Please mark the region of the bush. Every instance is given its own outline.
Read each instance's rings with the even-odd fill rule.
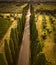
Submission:
[[[11,21],[6,18],[0,18],[0,40],[1,40],[7,31],[10,26],[11,26],[12,22],[13,21]]]
[[[2,53],[0,53],[0,65],[8,65],[8,63],[7,63],[5,55]]]
[[[12,39],[10,37],[9,44],[10,48],[13,60],[15,63],[15,55],[14,44]]]
[[[18,41],[16,37],[15,29],[11,29],[10,39],[11,38],[13,40],[15,53],[15,57],[17,60],[18,50]]]
[[[42,48],[39,42],[34,42],[36,43],[31,44],[31,65],[34,65],[37,55],[41,50],[42,52]]]
[[[44,15],[43,17],[42,24],[42,29],[46,29],[47,25],[46,19]]]
[[[19,47],[21,45],[23,34],[23,28],[22,24],[23,26],[22,21],[19,17],[17,24],[17,31],[18,39]]]
[[[3,41],[6,42],[4,44],[5,54],[8,64],[9,65],[13,65],[13,61],[11,53],[7,40]]]
[[[30,24],[30,34],[31,46],[30,44],[31,50],[31,65],[35,65],[36,63],[37,54],[39,54],[42,50],[42,48],[40,42],[38,38],[38,32],[36,28],[35,19],[34,9],[33,11],[32,9],[32,5],[31,7],[31,11]]]
[[[3,15],[0,14],[0,18],[4,18]]]
[[[14,14],[10,14],[10,17],[14,17]]]
[[[22,14],[22,18],[20,20],[19,18],[17,24],[18,22],[17,27],[17,29],[19,34],[18,35],[19,41],[19,45],[21,45],[22,41],[23,34],[26,21],[26,16],[29,6],[28,4],[27,6],[23,8]]]
[[[54,34],[54,41],[56,44],[56,34]]]
[[[51,24],[54,24],[54,20],[50,17],[50,20]]]
[[[47,34],[45,33],[41,35],[42,39],[45,40],[47,38]]]
[[[46,65],[46,58],[44,53],[43,52],[39,52],[41,53],[37,54],[36,64],[34,65]]]

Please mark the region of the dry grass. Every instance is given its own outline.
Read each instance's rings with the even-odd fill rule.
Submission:
[[[38,31],[39,39],[40,39],[40,41],[44,43],[44,48],[43,48],[43,51],[45,53],[46,58],[49,62],[52,62],[52,65],[56,65],[56,57],[53,49],[54,49],[54,46],[56,46],[53,40],[53,30],[51,34],[49,34],[49,35],[47,34],[47,39],[45,41],[41,41],[41,34],[42,34],[42,15],[40,15],[38,16],[38,19],[36,23],[36,26]],[[51,24],[50,24],[49,16],[45,15],[46,21],[47,22],[47,27],[52,30]],[[56,48],[56,47],[55,48]]]

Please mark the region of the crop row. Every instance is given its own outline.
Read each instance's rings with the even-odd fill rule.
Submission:
[[[31,54],[30,58],[31,62],[30,60],[30,65],[46,65],[46,58],[44,53],[43,53],[41,44],[38,37],[38,32],[36,28],[35,19],[34,9],[33,8],[31,4],[31,10],[30,23],[30,37],[31,43],[30,44]]]
[[[22,16],[21,19],[19,18],[17,23],[17,27],[16,28],[12,28],[11,30],[10,37],[9,41],[5,39],[4,42],[4,53],[0,52],[0,64],[3,65],[17,65],[18,61],[19,54],[22,40],[23,36],[24,29],[26,20],[26,16],[28,8],[28,4],[26,7],[25,6],[22,12]]]

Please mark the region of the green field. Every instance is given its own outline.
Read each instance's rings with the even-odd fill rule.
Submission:
[[[18,17],[18,14],[16,14],[17,15],[16,18],[14,18],[15,17],[15,14],[13,15],[10,14],[10,16],[8,17],[8,15],[7,16],[5,14],[2,14],[0,16],[3,15],[3,18],[0,19],[1,20],[1,25],[0,26],[3,27],[3,29],[1,28],[1,30],[0,31],[2,32],[3,31],[3,33],[0,34],[2,34],[5,33],[5,31],[7,31],[8,30],[7,28],[9,23],[10,25],[11,17],[13,17],[14,18],[14,21],[13,22],[16,21],[17,24],[16,27],[15,26],[13,28],[11,28],[11,30],[8,31],[10,32],[10,36],[9,36],[9,39],[6,39],[5,37],[4,41],[2,40],[3,44],[0,46],[0,63],[1,65],[17,65],[18,62],[18,55],[19,55],[19,52],[21,47],[22,39],[23,38],[23,32],[24,32],[25,22],[26,22],[26,15],[27,15],[27,11],[28,11],[28,5],[20,6],[23,7],[22,16]],[[6,18],[9,18],[9,21],[8,22]],[[14,23],[13,25],[16,24]],[[4,62],[2,63],[2,61]],[[5,17],[5,19],[4,18]],[[6,27],[6,28],[5,27]],[[5,29],[6,29],[6,30]],[[8,36],[8,35],[7,36]]]
[[[56,46],[56,42],[55,41],[56,40],[56,17],[54,16],[54,14],[56,15],[56,13],[51,14],[52,13],[52,10],[56,9],[55,5],[50,5],[50,4],[41,4],[39,6],[38,5],[33,5],[34,8],[36,12],[36,10],[39,10],[40,9],[40,11],[39,12],[37,12],[37,14],[35,13],[36,27],[38,31],[38,37],[39,37],[40,42],[41,42],[42,46],[45,46],[43,47],[43,51],[45,53],[46,58],[49,62],[51,65],[56,65],[56,51],[53,50],[56,49],[55,45]],[[51,11],[50,13],[49,12],[44,12],[44,11],[42,11],[42,10],[50,10]],[[36,8],[35,6],[37,6]],[[41,9],[43,9],[41,10]]]
[[[43,3],[37,4],[36,2],[35,6],[33,3],[34,11],[43,9],[44,10],[55,10],[56,9],[56,5],[55,5],[51,3],[52,4],[48,3]],[[56,4],[56,3],[55,2],[55,4]]]
[[[18,58],[20,50],[23,47],[25,50],[24,46],[21,46],[22,45],[22,41],[24,37],[23,38],[24,33],[25,25],[28,20],[26,16],[30,16],[28,15],[27,14],[29,8],[30,12],[29,11],[30,15],[31,13],[29,21],[30,23],[29,22],[30,27],[30,31],[27,31],[31,34],[29,35],[30,39],[30,47],[29,47],[30,49],[29,56],[27,55],[29,58],[30,56],[29,61],[29,65],[56,65],[56,2],[55,4],[49,3],[41,3],[37,4],[39,3],[32,4],[34,3],[26,4],[10,3],[5,4],[1,3],[0,6],[1,7],[2,5],[2,8],[0,8],[0,13],[1,11],[0,16],[0,39],[2,39],[3,38],[5,34],[11,26],[12,23],[16,21],[17,22],[12,25],[16,24],[17,25],[10,29],[12,30],[8,31],[10,32],[9,39],[5,38],[2,45],[0,47],[0,64],[3,65],[17,65],[18,61]],[[27,29],[29,27],[27,26],[26,26]],[[26,44],[25,46],[27,47]],[[2,62],[3,60],[3,64]],[[24,58],[23,59],[24,61]]]
[[[17,3],[19,4],[15,3],[0,3],[0,14],[2,12],[3,13],[7,12],[12,13],[22,13],[23,8],[28,4],[23,4]]]
[[[12,23],[13,22],[19,18],[21,18],[22,14],[22,12],[23,8],[28,4],[21,4],[23,5],[11,3],[0,3],[0,8],[1,6],[0,11],[0,40],[1,40],[11,25]]]
[[[0,18],[0,41],[2,39],[8,29],[12,23],[13,22],[9,20],[4,18]]]

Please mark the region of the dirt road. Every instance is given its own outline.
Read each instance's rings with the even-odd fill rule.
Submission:
[[[29,61],[30,53],[30,25],[29,23],[30,21],[29,22],[30,18],[31,13],[30,15],[30,10],[29,8],[27,15],[25,27],[23,36],[22,45],[20,51],[18,63],[18,65],[29,65]]]

